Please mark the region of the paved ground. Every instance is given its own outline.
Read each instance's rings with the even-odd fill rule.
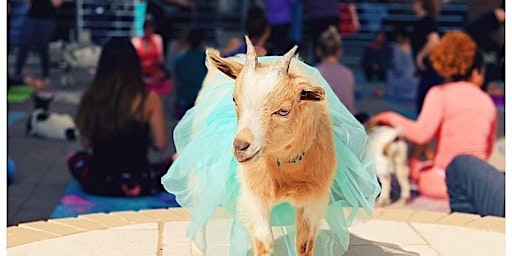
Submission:
[[[66,158],[69,153],[79,149],[79,142],[69,142],[39,139],[25,136],[25,129],[26,117],[8,127],[8,155],[13,159],[17,166],[17,171],[12,182],[7,188],[7,225],[10,226],[25,222],[48,219],[59,200],[62,196],[71,178],[66,165]],[[91,73],[85,69],[74,71],[76,84],[68,87],[62,87],[55,83],[51,85],[57,96],[51,107],[52,111],[60,113],[74,114],[77,107],[77,100],[88,82],[92,77]],[[362,99],[358,100],[356,105],[359,111],[366,111],[371,114],[384,110],[394,109],[398,106],[372,97],[366,92]],[[32,109],[32,102],[28,100],[22,103],[8,103],[8,111],[15,111],[29,114]],[[171,117],[174,94],[163,99],[167,118]],[[152,152],[151,158],[159,158],[171,155],[174,149],[172,144],[167,151],[158,153]],[[427,200],[420,202],[415,205],[416,210],[428,208],[433,203]],[[500,111],[499,135],[504,136],[504,113]],[[62,71],[55,67],[52,71],[52,81],[59,81]],[[175,123],[172,119],[167,122],[170,135]],[[377,85],[366,85],[362,90],[368,92]],[[29,66],[37,66],[37,63],[29,61]]]
[[[32,256],[60,256],[119,255],[144,256],[149,254],[165,256],[179,256],[202,255],[185,235],[191,215],[182,208],[164,209],[118,212],[106,214],[87,214],[74,218],[56,219],[22,224],[18,226],[7,228],[7,254],[11,256],[24,256],[28,254]],[[429,212],[421,211],[380,209],[375,211],[371,219],[364,223],[355,222],[347,231],[351,233],[347,252],[343,255],[376,255],[381,256],[402,255],[412,256],[416,255],[429,256],[439,255],[462,256],[505,256],[505,219],[491,216],[482,217],[472,214]],[[205,231],[208,240],[206,255],[229,255],[230,240],[229,227],[233,222],[219,210],[218,215],[210,219]],[[323,221],[316,239],[316,245],[327,244],[331,246],[316,246],[314,255],[337,255],[343,250],[338,242],[330,243],[333,233]],[[296,255],[287,253],[285,241],[293,241],[293,232],[288,232],[282,228],[273,228],[274,244],[274,255]],[[237,242],[243,241],[244,237],[237,237]]]

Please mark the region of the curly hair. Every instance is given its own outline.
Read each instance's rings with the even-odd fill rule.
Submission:
[[[475,67],[475,56],[477,48],[476,44],[468,34],[460,31],[452,31],[445,34],[441,39],[439,43],[435,46],[430,55],[430,60],[434,69],[436,70],[438,74],[448,80],[464,80],[468,79],[472,70],[480,67]]]

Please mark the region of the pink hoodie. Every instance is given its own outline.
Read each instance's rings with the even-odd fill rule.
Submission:
[[[394,112],[384,112],[376,116],[376,122],[387,124],[399,128],[406,139],[417,144],[426,144],[432,139],[437,138],[437,144],[433,163],[435,167],[445,170],[453,158],[460,154],[469,154],[485,161],[491,153],[495,139],[497,116],[496,108],[490,97],[478,87],[468,82],[461,81],[448,83],[433,87],[427,93],[421,113],[416,121],[408,119]]]

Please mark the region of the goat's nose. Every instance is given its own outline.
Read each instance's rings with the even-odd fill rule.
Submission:
[[[249,149],[250,143],[244,140],[239,139],[235,139],[233,144],[235,149],[235,150],[240,151],[245,151],[248,147]]]

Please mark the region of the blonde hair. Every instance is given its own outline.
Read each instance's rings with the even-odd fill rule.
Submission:
[[[322,33],[319,39],[318,45],[318,49],[320,52],[322,56],[331,56],[337,53],[337,51],[341,49],[342,47],[342,39],[336,27],[331,25]]]

